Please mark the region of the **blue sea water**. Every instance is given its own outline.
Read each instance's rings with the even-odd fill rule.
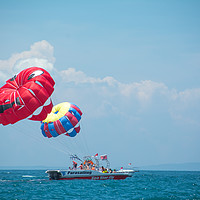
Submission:
[[[47,175],[44,170],[0,170],[0,200],[25,200],[29,199],[38,200],[42,199],[47,200],[55,199],[60,200],[71,199],[69,200],[90,199],[90,200],[97,199],[102,199],[106,200],[113,199],[117,200],[120,199],[200,199],[200,172],[178,171],[141,171],[134,174],[133,177],[122,180],[102,180],[98,181],[92,180],[59,180],[49,181]]]

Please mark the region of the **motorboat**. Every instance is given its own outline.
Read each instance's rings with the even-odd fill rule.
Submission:
[[[109,160],[108,162],[107,155],[105,156],[107,157],[101,157],[101,161],[102,160],[106,161],[106,167],[99,167],[99,159],[95,156],[88,156],[84,157],[84,160],[80,159],[77,155],[71,155],[71,159],[74,160],[78,160],[82,162],[80,163],[84,163],[80,169],[77,167],[77,163],[74,161],[73,162],[75,165],[67,170],[47,170],[46,172],[48,175],[50,180],[64,180],[83,179],[98,180],[102,180],[115,179],[113,180],[125,179],[128,177],[132,177],[135,171],[131,169],[125,169],[121,168],[120,170],[111,170]],[[95,162],[91,161],[95,159]]]
[[[113,180],[125,179],[132,176],[134,172],[134,170],[122,171],[118,171],[110,173],[111,172],[106,173],[100,172],[102,171],[92,170],[75,170],[71,169],[73,170],[47,170],[46,172],[48,175],[50,180],[64,180],[83,179],[100,180],[115,179]]]

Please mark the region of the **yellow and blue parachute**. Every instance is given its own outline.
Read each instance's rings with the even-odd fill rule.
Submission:
[[[41,129],[44,136],[49,138],[54,137],[56,137],[62,134],[72,137],[76,136],[79,132],[80,130],[80,126],[79,122],[81,119],[82,113],[79,107],[72,103],[67,102],[63,102],[54,106],[50,114],[49,113],[46,119],[42,121]]]

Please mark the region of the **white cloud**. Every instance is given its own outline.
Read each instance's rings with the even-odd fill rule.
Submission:
[[[200,88],[195,88],[197,89],[188,89],[184,91],[178,92],[175,93],[173,97],[173,101],[171,101],[170,108],[170,112],[172,117],[177,120],[181,121],[184,123],[194,124],[200,126]]]
[[[38,42],[37,42],[32,45],[31,46],[29,51],[25,51],[20,53],[13,54],[8,60],[0,60],[0,71],[1,69],[0,79],[5,81],[5,79],[9,78],[20,71],[28,67],[35,66],[41,67],[49,71],[53,70],[53,65],[55,61],[55,59],[53,55],[54,51],[54,50],[53,46],[48,43],[47,41],[43,40]]]
[[[15,72],[20,71],[28,67],[37,66],[37,67],[41,67],[47,70],[48,71],[52,71],[53,69],[53,63],[49,62],[47,59],[35,58],[27,58],[29,59],[24,59],[20,60],[17,62],[16,63],[14,67],[14,70]]]
[[[77,71],[73,68],[69,68],[69,69],[61,71],[60,74],[65,82],[73,82],[76,84],[88,83],[93,84],[97,84],[106,83],[108,87],[116,87],[116,88],[121,95],[128,97],[134,94],[139,100],[145,102],[145,101],[149,101],[151,97],[156,90],[164,91],[168,89],[167,88],[163,83],[159,83],[148,80],[144,81],[142,81],[139,83],[134,82],[129,84],[122,83],[118,81],[112,77],[98,78],[91,77],[87,76],[84,72],[80,71]]]
[[[131,94],[135,94],[139,100],[144,101],[149,101],[153,95],[155,91],[159,91],[158,90],[163,93],[167,90],[167,87],[162,83],[158,83],[150,80],[146,80],[138,83],[134,82],[134,83],[127,84],[119,83],[120,90],[122,94],[126,96],[130,96]]]
[[[181,101],[186,103],[190,102],[190,103],[194,102],[193,103],[198,100],[199,103],[200,97],[200,88],[195,88],[197,89],[188,89],[184,91],[179,93],[178,95],[178,99],[179,97]]]
[[[78,85],[87,84],[87,91],[92,92],[93,94],[94,102],[102,102],[102,105],[98,104],[99,111],[105,112],[105,109],[101,109],[104,107],[103,102],[112,105],[113,112],[124,114],[120,111],[122,111],[122,107],[127,107],[126,103],[128,98],[131,107],[135,108],[134,113],[138,110],[144,112],[150,107],[154,106],[156,111],[157,104],[160,106],[159,109],[165,109],[164,113],[168,113],[173,119],[185,121],[189,123],[194,122],[198,123],[198,116],[192,114],[188,115],[187,113],[191,112],[195,113],[194,108],[200,110],[200,88],[194,89],[190,89],[183,91],[178,92],[176,89],[170,89],[163,83],[155,82],[150,80],[146,80],[139,82],[133,82],[128,84],[124,83],[118,81],[112,77],[97,78],[88,76],[83,71],[76,71],[73,67],[68,69],[60,72],[60,74],[65,82],[70,82],[75,83],[79,89]],[[132,112],[133,108],[131,108],[131,112],[130,109],[125,109],[125,113]],[[134,107],[134,106],[137,100],[139,107]]]
[[[58,81],[70,82],[76,84],[76,90],[81,91],[82,97],[80,98],[85,98],[86,103],[88,100],[88,96],[95,99],[90,99],[91,105],[94,101],[94,107],[96,107],[95,102],[99,103],[98,107],[100,112],[110,107],[113,112],[118,113],[129,112],[126,107],[129,105],[135,109],[144,111],[150,107],[158,104],[163,105],[163,109],[170,113],[174,119],[197,122],[199,116],[195,113],[200,112],[200,88],[181,91],[177,91],[176,89],[169,89],[164,83],[160,83],[150,80],[146,80],[138,82],[124,83],[117,80],[114,77],[108,76],[102,78],[89,76],[82,71],[77,71],[73,68],[70,68],[62,71],[57,71],[62,79]],[[54,55],[54,47],[44,40],[35,43],[31,45],[30,50],[14,54],[7,60],[0,60],[0,80],[4,81],[23,69],[32,66],[37,66],[42,67],[50,71],[54,69],[54,64],[55,60]],[[86,84],[88,89],[84,90],[78,86]],[[74,95],[77,91],[73,91]]]
[[[91,77],[87,76],[84,72],[80,71],[77,71],[73,68],[69,68],[66,70],[64,70],[60,72],[60,74],[65,82],[73,82],[77,84],[84,83],[89,83],[93,84],[98,83],[109,83],[107,84],[111,85],[115,82],[117,81],[114,78],[110,77],[106,77],[103,79]]]
[[[5,75],[6,74],[1,71],[0,72],[0,80],[4,80],[8,77]]]

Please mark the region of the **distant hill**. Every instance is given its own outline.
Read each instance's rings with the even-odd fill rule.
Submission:
[[[163,170],[180,171],[200,171],[200,163],[179,163],[177,164],[168,164],[152,165],[139,167],[140,170]]]
[[[43,166],[0,166],[0,170],[46,170],[50,169],[54,170],[59,169],[66,169],[66,167],[57,167],[53,166],[55,167]]]
[[[165,164],[155,165],[141,166],[136,168],[132,167],[136,170],[154,170],[171,171],[200,171],[200,163],[179,163],[177,164]],[[66,167],[59,166],[55,167],[57,166],[0,166],[0,170],[46,170],[50,169],[54,170],[59,169],[66,169]],[[115,169],[120,169],[120,167],[119,167]]]

